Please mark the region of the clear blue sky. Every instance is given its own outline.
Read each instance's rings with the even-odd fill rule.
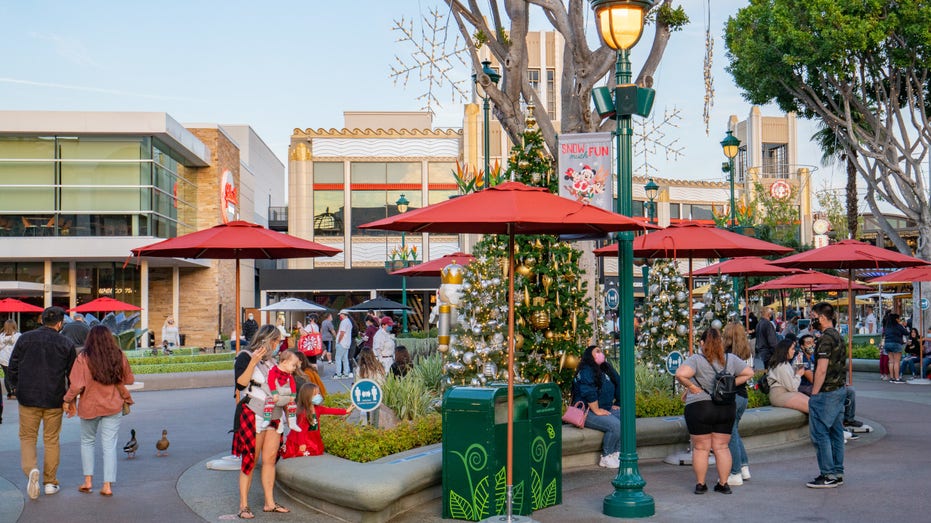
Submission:
[[[284,161],[292,128],[341,128],[343,110],[419,110],[425,85],[412,78],[406,88],[394,84],[389,74],[396,55],[409,62],[412,46],[397,41],[401,33],[391,30],[395,19],[413,20],[418,32],[421,13],[433,6],[445,7],[439,0],[401,1],[364,0],[352,2],[294,1],[165,1],[154,3],[88,0],[79,2],[39,0],[0,3],[0,44],[6,51],[0,65],[0,109],[115,111],[165,111],[181,122],[210,122],[251,125]],[[725,69],[726,59],[722,36],[724,20],[746,2],[736,1],[682,0],[692,22],[684,31],[674,34],[655,78],[657,115],[676,105],[683,113],[679,128],[667,130],[685,149],[683,158],[669,163],[661,156],[654,159],[663,177],[679,179],[722,180],[720,143],[730,113],[745,119],[751,107],[743,101]],[[707,4],[711,4],[711,29],[716,38],[714,56],[715,96],[710,135],[706,137],[702,120],[704,35]],[[799,122],[800,163],[818,165],[821,152],[807,144],[813,128],[809,122]],[[812,188],[844,186],[842,169],[819,168]],[[461,107],[453,103],[437,111],[436,126],[460,126]],[[650,34],[633,51],[635,66],[646,57]],[[464,66],[450,74],[467,80],[472,72]],[[764,115],[778,115],[776,108],[767,107]],[[441,91],[443,103],[449,101],[449,91]]]

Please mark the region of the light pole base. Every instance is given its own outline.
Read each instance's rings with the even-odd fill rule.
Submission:
[[[603,514],[610,517],[625,518],[641,518],[650,517],[655,514],[655,504],[653,498],[641,490],[617,490],[612,494],[605,496],[603,504]]]
[[[530,516],[514,515],[495,515],[479,521],[481,523],[539,523]]]

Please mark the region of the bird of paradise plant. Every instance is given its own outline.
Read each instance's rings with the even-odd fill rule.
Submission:
[[[468,164],[460,164],[457,160],[456,165],[456,169],[453,173],[459,192],[464,195],[484,189],[484,169],[478,169]],[[494,186],[503,183],[505,175],[498,160],[497,159],[489,171],[489,185]]]

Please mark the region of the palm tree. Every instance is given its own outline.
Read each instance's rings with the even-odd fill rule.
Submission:
[[[821,165],[826,166],[832,164],[836,161],[845,162],[847,177],[845,192],[846,199],[847,225],[848,238],[856,240],[858,228],[857,168],[856,170],[857,154],[856,149],[845,147],[846,135],[843,131],[839,133],[829,127],[822,120],[819,124],[819,130],[811,137],[818,145],[822,152]]]

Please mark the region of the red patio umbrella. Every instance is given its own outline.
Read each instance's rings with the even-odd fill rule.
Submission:
[[[902,269],[870,280],[870,283],[918,283],[918,295],[921,296],[921,283],[931,281],[931,265],[924,265],[912,267]],[[919,354],[919,380],[910,380],[909,384],[913,382],[927,384],[928,380],[924,374],[924,366],[921,364],[923,359],[921,354]],[[925,331],[924,320],[924,314],[920,314],[920,334],[924,335]]]
[[[131,250],[134,256],[215,259],[235,259],[235,305],[236,311],[235,318],[236,352],[240,350],[240,259],[277,259],[331,256],[338,254],[341,250],[293,236],[270,230],[260,225],[243,221],[234,221],[141,247]]]
[[[360,226],[360,228],[415,232],[507,234],[509,238],[508,247],[509,264],[508,277],[508,334],[507,455],[506,480],[508,493],[507,512],[509,519],[512,512],[510,493],[513,487],[513,417],[514,343],[514,234],[593,234],[606,235],[611,232],[652,229],[644,220],[624,216],[555,195],[543,188],[532,187],[516,182],[506,182],[497,186]],[[625,423],[635,423],[634,412],[623,412],[622,416],[631,416]]]
[[[772,265],[770,261],[758,256],[746,256],[729,259],[692,272],[694,276],[717,275],[727,274],[733,276],[742,276],[744,280],[745,302],[749,305],[749,291],[747,281],[748,277],[789,275],[798,271]],[[745,329],[749,332],[749,314],[745,314]]]
[[[458,264],[464,267],[471,263],[475,259],[472,255],[460,252],[449,254],[436,259],[426,262],[394,271],[390,274],[410,277],[419,276],[441,276],[441,271],[447,266],[454,263]]]
[[[142,310],[140,307],[108,297],[101,297],[69,309],[69,312],[76,312],[80,313],[91,312],[105,312],[128,311],[138,311]]]
[[[807,251],[774,261],[774,265],[786,267],[819,269],[846,269],[848,273],[848,289],[852,290],[854,269],[875,268],[901,268],[928,265],[927,261],[855,240],[844,240],[827,246]],[[848,381],[852,382],[852,346],[854,298],[852,292],[848,292],[848,345]]]
[[[43,308],[22,301],[14,298],[5,298],[0,300],[0,313],[20,313],[24,312],[29,313],[39,313],[43,311]]]
[[[785,289],[806,288],[812,291],[827,291],[846,290],[851,287],[854,290],[872,290],[871,287],[857,283],[851,285],[848,279],[835,276],[816,271],[805,271],[771,280],[752,287],[750,290],[758,291],[761,290],[778,290]]]
[[[789,253],[792,249],[725,230],[709,224],[690,222],[684,222],[635,238],[633,248],[634,257],[655,259],[660,258],[689,258],[689,273],[688,298],[691,309],[693,287],[692,280],[692,262],[694,258],[724,258],[744,256],[754,256]],[[600,256],[617,254],[617,244],[597,249],[593,252]],[[689,310],[689,353],[693,352],[693,314]]]

